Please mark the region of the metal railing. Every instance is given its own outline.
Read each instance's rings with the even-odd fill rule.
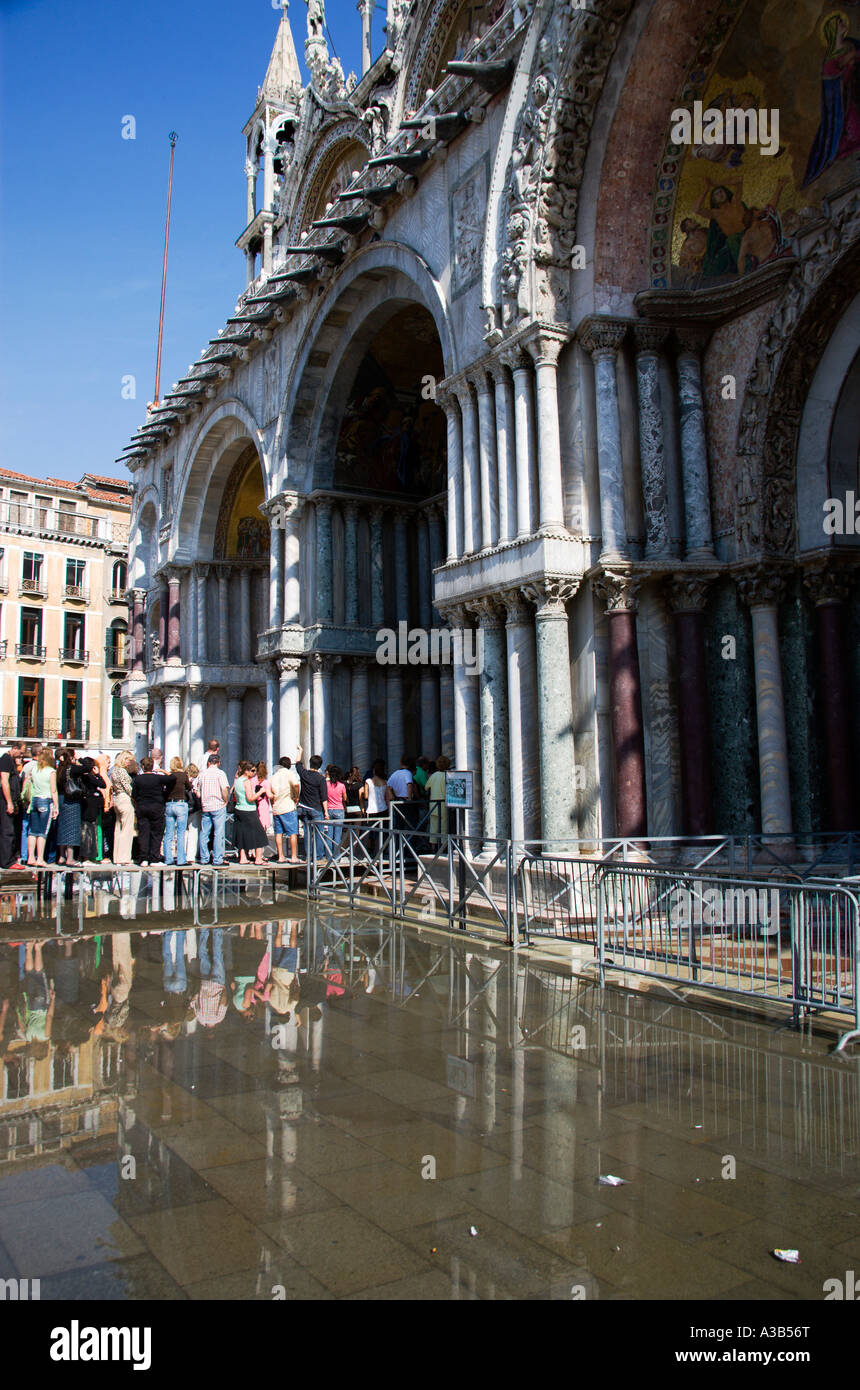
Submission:
[[[47,582],[39,578],[22,578],[19,585],[19,596],[25,596],[43,598],[47,597]]]
[[[114,670],[125,670],[129,668],[131,663],[131,653],[129,647],[108,643],[105,647],[105,667]]]
[[[89,590],[86,585],[66,583],[63,587],[63,599],[86,602],[89,600]]]
[[[63,647],[58,649],[60,662],[83,665],[88,665],[89,659],[89,651],[73,647]]]
[[[8,639],[0,640],[0,661],[6,660],[8,644]]]
[[[0,739],[18,738],[26,740],[60,740],[74,742],[88,742],[90,735],[90,720],[85,721],[82,725],[70,724],[54,719],[42,719],[30,720],[25,717],[5,716],[0,719]]]
[[[18,643],[15,650],[16,654],[16,659],[28,659],[37,660],[43,662],[46,660],[46,647],[35,644],[23,643]]]

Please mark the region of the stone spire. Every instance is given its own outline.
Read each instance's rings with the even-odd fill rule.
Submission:
[[[285,93],[303,86],[294,43],[288,16],[288,0],[282,0],[282,16],[266,75],[261,90],[261,97],[279,101],[283,101]]]

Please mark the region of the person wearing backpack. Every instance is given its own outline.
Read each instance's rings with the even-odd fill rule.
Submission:
[[[75,749],[63,748],[58,752],[57,782],[59,809],[57,820],[57,846],[58,862],[62,864],[64,855],[67,866],[81,863],[75,853],[80,850],[82,821],[81,808],[86,796],[86,792],[76,760]]]

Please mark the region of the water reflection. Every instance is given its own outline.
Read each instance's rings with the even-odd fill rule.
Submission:
[[[1,941],[0,967],[0,1276],[42,1277],[42,1297],[276,1297],[593,1298],[750,1296],[756,1284],[787,1296],[820,1297],[819,1275],[860,1227],[854,1195],[860,1149],[860,1080],[856,1066],[828,1058],[825,1040],[597,985],[489,944],[403,928],[367,913],[309,912],[305,917],[264,918],[225,928],[85,931],[71,938]],[[770,1235],[807,1252],[789,1287],[768,1265]],[[720,1165],[727,1152],[736,1158],[738,1178],[724,1182]],[[598,1185],[606,1171],[626,1179],[617,1190]]]

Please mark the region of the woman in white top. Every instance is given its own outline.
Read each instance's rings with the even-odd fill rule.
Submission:
[[[361,803],[368,818],[373,818],[380,820],[387,815],[389,805],[394,795],[386,779],[384,762],[379,758],[372,764],[372,775],[365,782],[359,793]],[[381,834],[379,838],[381,849]]]

